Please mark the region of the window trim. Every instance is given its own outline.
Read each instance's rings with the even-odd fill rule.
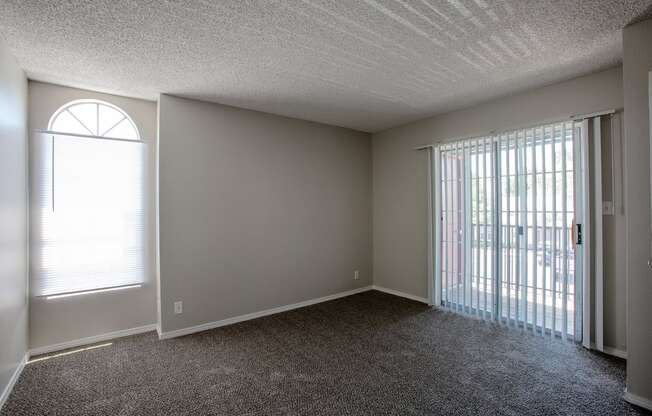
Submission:
[[[48,295],[37,295],[36,298],[43,298],[47,300],[52,300],[77,296],[91,294],[110,292],[119,291],[127,289],[138,288],[142,288],[144,285],[144,283],[136,283],[134,284],[129,284],[114,286],[102,287],[94,289],[89,289],[76,291],[66,292]]]

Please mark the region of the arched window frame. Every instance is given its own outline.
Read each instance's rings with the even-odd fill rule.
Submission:
[[[65,112],[67,112],[73,116],[84,128],[88,130],[88,136],[100,138],[139,141],[141,141],[141,136],[138,128],[136,124],[126,111],[115,105],[105,101],[94,99],[79,99],[68,102],[57,109],[50,118],[48,124],[48,131],[55,133],[70,134],[80,135],[79,134],[65,131],[56,131],[53,127],[56,120],[59,116]],[[100,106],[106,106],[120,113],[124,117],[103,133],[99,132],[99,126],[96,126],[96,134],[89,130],[88,126],[83,121],[78,119],[69,109],[80,104],[95,104],[97,108],[96,123],[99,119],[99,110]],[[137,138],[117,138],[107,135],[112,130],[124,120],[126,120],[130,123],[134,130]]]
[[[68,102],[53,112],[48,122],[48,130],[35,130],[33,171],[29,174],[35,177],[33,231],[35,237],[30,245],[36,272],[30,289],[31,295],[38,298],[51,299],[142,287],[148,280],[148,246],[146,142],[142,140],[138,128],[131,117],[120,107],[98,99],[80,99]],[[70,111],[74,106],[95,104],[95,116],[91,107]],[[82,257],[87,261],[71,264],[68,259]],[[59,123],[59,117],[68,111],[68,116]],[[116,217],[107,220],[106,214],[116,213]],[[107,201],[120,202],[108,208]],[[102,107],[112,110],[102,115]],[[94,219],[93,214],[102,215]]]

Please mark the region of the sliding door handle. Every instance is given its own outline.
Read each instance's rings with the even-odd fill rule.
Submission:
[[[571,240],[573,245],[581,245],[583,241],[582,230],[582,224],[577,224],[573,218],[571,229]]]

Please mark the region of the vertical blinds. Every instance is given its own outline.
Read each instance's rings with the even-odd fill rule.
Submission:
[[[145,275],[145,146],[141,141],[118,140],[74,136],[62,134],[38,133],[33,143],[33,154],[32,263],[33,277],[32,290],[37,297],[109,288],[142,283]]]
[[[573,221],[577,221],[575,209],[582,201],[574,190],[579,188],[580,177],[575,170],[578,153],[578,123],[566,122],[520,130],[504,134],[482,137],[439,146],[435,154],[437,159],[435,177],[439,201],[436,216],[440,221],[436,258],[440,264],[436,266],[437,296],[443,306],[486,319],[492,319],[539,333],[581,339],[581,274],[576,272],[580,248],[572,243]]]

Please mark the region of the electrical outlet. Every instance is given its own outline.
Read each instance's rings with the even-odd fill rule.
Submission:
[[[358,280],[359,278],[359,270],[355,270],[354,273],[354,280]]]
[[[183,306],[182,301],[177,301],[175,302],[174,303],[174,314],[182,314],[183,312]]]

